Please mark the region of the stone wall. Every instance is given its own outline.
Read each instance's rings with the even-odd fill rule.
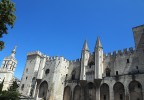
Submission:
[[[70,100],[103,100],[143,100],[144,96],[144,82],[143,80],[144,74],[138,74],[136,75],[124,75],[120,76],[106,77],[102,79],[99,86],[94,82],[86,82],[86,83],[83,87],[80,83],[79,85],[80,82],[76,83],[75,82],[67,83],[67,84],[65,88],[66,90],[68,86],[70,90],[68,91],[71,91],[70,94],[64,94],[64,97],[70,97],[72,98],[66,100]],[[75,99],[75,98],[79,98],[80,99]],[[99,92],[100,94],[96,93]],[[87,99],[82,99],[85,98]],[[98,98],[100,99],[95,99]],[[94,99],[93,97],[94,95]],[[95,91],[97,92],[94,92]]]
[[[45,100],[143,100],[144,96],[144,47],[143,45],[144,41],[143,26],[133,28],[136,47],[136,49],[131,48],[122,50],[114,51],[113,53],[103,54],[103,49],[99,38],[98,38],[96,47],[94,53],[90,53],[86,40],[82,52],[81,58],[73,61],[68,60],[63,57],[50,57],[45,55],[40,52],[32,52],[28,54],[27,59],[26,65],[22,79],[20,87],[20,92],[24,95],[31,96],[35,97],[35,100],[41,100],[42,98]]]

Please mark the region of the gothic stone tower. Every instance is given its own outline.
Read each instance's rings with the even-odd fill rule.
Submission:
[[[14,73],[16,68],[17,62],[16,58],[15,60],[16,46],[11,53],[11,55],[7,57],[5,57],[2,63],[2,65],[0,69],[0,79],[3,80],[4,80],[4,85],[2,90],[7,90],[12,83],[13,77],[14,77]]]

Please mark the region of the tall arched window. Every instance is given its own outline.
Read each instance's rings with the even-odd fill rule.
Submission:
[[[115,84],[113,88],[114,90],[114,100],[125,100],[125,92],[124,85],[122,83],[118,82],[116,83]]]
[[[81,87],[77,85],[74,89],[74,94],[73,92],[74,96],[73,94],[73,100],[81,100]]]
[[[105,83],[101,85],[100,90],[100,100],[110,100],[110,98],[109,95],[110,97],[109,92],[109,86]]]
[[[84,90],[85,93],[84,94],[86,98],[86,100],[96,100],[96,88],[92,82],[91,82],[87,84],[85,88],[85,92]]]
[[[69,86],[67,86],[66,88],[65,86],[64,93],[63,100],[71,100],[71,90]]]
[[[142,85],[137,81],[132,81],[129,85],[129,86],[130,100],[143,100],[142,87]]]
[[[44,98],[44,100],[46,100],[48,88],[48,83],[45,81],[43,81],[40,85],[39,89],[39,93],[38,97],[40,98]]]

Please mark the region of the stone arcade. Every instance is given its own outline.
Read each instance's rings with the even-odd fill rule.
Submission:
[[[26,63],[21,82],[19,90],[22,94],[26,96],[30,96],[35,98],[35,100],[43,100],[41,99],[48,100],[143,100],[144,96],[144,25],[143,25],[132,28],[135,42],[135,49],[131,48],[127,49],[115,51],[112,53],[107,54],[103,54],[103,48],[99,38],[97,38],[96,45],[93,53],[90,52],[88,46],[87,42],[85,40],[81,54],[81,58],[73,61],[68,60],[63,57],[50,57],[45,55],[38,51],[28,53]]]

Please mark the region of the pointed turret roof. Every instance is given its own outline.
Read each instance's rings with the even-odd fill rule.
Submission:
[[[86,40],[84,41],[83,50],[85,50],[89,51],[88,45]]]
[[[15,57],[16,51],[17,46],[16,45],[12,51],[10,56],[13,57]]]
[[[102,45],[99,37],[97,37],[96,46],[95,44],[95,49],[98,48],[102,48]]]

